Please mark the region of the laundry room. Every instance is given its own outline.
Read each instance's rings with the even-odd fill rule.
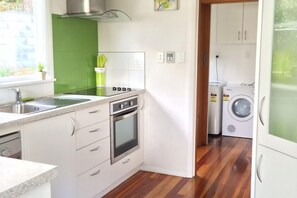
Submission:
[[[244,138],[252,138],[253,124],[253,111],[255,72],[256,52],[258,2],[243,2],[241,3],[235,3],[215,4],[211,6],[211,20],[210,41],[209,64],[209,90],[208,94],[209,102],[208,127],[208,134],[213,135],[219,135]]]

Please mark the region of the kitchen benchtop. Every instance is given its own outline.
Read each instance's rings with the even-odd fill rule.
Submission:
[[[10,158],[0,157],[0,198],[6,198],[17,197],[45,183],[49,182],[53,179],[58,175],[57,167],[55,166],[38,163],[21,160],[14,159]]]
[[[90,101],[80,103],[63,107],[61,107],[45,111],[29,114],[22,114],[2,113],[0,111],[0,135],[6,134],[7,133],[5,129],[13,127],[19,127],[23,124],[24,124],[44,119],[71,112],[98,105],[122,99],[140,94],[145,93],[145,89],[140,89],[138,90],[132,91],[125,93],[109,97],[94,96],[76,95],[60,95],[60,97],[71,98],[83,98],[90,99]]]

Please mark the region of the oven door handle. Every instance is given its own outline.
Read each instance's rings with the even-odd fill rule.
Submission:
[[[132,116],[138,113],[138,110],[136,110],[130,113],[119,116],[114,116],[114,119],[112,120],[116,121],[124,119]]]

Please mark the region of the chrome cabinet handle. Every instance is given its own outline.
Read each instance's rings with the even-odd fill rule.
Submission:
[[[240,31],[238,31],[238,40],[240,40]]]
[[[100,128],[95,129],[88,132],[90,133],[93,133],[101,131],[100,130]]]
[[[247,31],[245,31],[245,40],[247,40]]]
[[[257,177],[260,182],[261,184],[262,182],[262,177],[260,173],[261,166],[261,162],[263,157],[263,154],[261,154],[258,160],[257,166],[256,169],[256,173]]]
[[[99,170],[95,172],[90,175],[90,176],[94,176],[98,175],[101,171],[102,170]]]
[[[73,128],[71,136],[73,136],[75,134],[76,128],[76,122],[75,118],[71,117],[71,120]]]
[[[262,125],[264,126],[264,124],[262,116],[262,110],[265,99],[265,95],[261,100],[259,107],[259,114],[258,112],[259,119]]]
[[[89,112],[89,114],[94,114],[100,112],[100,110],[97,110]]]
[[[122,162],[122,164],[126,164],[130,162],[130,158],[128,159],[127,160]]]
[[[96,151],[100,149],[100,146],[99,146],[95,148],[90,150],[90,152],[92,152]]]

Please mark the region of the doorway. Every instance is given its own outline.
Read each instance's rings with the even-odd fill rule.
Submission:
[[[209,84],[210,50],[210,45],[211,23],[211,4],[233,3],[252,2],[257,2],[257,0],[199,0],[199,19],[198,24],[199,22],[198,29],[198,51],[197,58],[198,56],[197,77],[197,98],[196,105],[197,109],[196,110],[197,114],[196,119],[196,147],[203,146],[208,144],[208,130],[207,132],[208,124],[208,88]],[[196,160],[198,159],[197,152],[196,154]],[[197,170],[197,167],[194,168]]]

